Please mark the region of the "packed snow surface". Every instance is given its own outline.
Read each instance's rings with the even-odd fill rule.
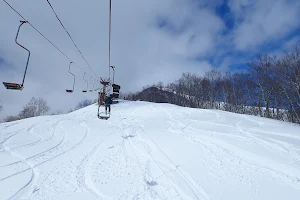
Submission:
[[[300,200],[300,126],[293,124],[257,117],[237,114],[214,110],[191,109],[168,104],[157,104],[145,102],[124,102],[112,106],[112,114],[109,120],[101,120],[97,118],[97,105],[92,105],[69,114],[62,115],[37,117],[9,123],[0,123],[0,199],[56,200],[109,199],[147,199],[192,200],[196,199],[211,200],[264,200],[268,199],[277,200],[287,199]]]

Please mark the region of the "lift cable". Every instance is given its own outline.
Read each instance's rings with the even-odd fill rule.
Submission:
[[[51,8],[57,19],[60,23],[61,25],[68,35],[73,43],[76,49],[77,49],[81,56],[84,60],[88,66],[95,75],[97,77],[96,73],[94,71],[87,61],[85,57],[84,57],[82,53],[76,44],[74,40],[70,34],[67,30],[58,16],[53,7],[49,1],[50,0],[47,0],[48,3]]]
[[[43,34],[36,28],[24,17],[15,9],[5,0],[2,0],[14,11],[22,18],[36,31],[45,39],[55,48],[63,55],[71,62],[73,62],[74,65],[84,72],[86,71],[84,70],[73,61],[62,51],[52,42]],[[90,74],[87,75],[91,76]]]

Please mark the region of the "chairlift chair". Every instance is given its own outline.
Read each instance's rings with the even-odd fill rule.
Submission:
[[[97,91],[98,89],[99,88],[95,88],[94,91]],[[96,80],[97,81],[95,78],[94,80],[94,84]],[[97,86],[96,85],[96,87],[97,87]]]
[[[82,90],[82,92],[86,93],[88,90],[88,81],[84,78],[86,73],[85,71],[83,78],[84,82],[85,80],[87,84],[86,90]]]
[[[26,75],[27,70],[30,57],[30,51],[22,45],[17,42],[19,41],[17,41],[20,29],[23,24],[28,23],[28,21],[22,21],[21,19],[20,23],[21,23],[19,26],[15,40],[16,44],[23,48],[24,49],[28,52],[28,56],[26,65],[25,70],[23,77],[22,83],[20,84],[18,83],[4,82],[3,83],[6,88],[6,89],[17,90],[21,91],[24,87],[24,83]]]
[[[91,84],[92,82],[93,84],[93,89],[90,89],[89,92],[93,92],[94,88],[94,83],[91,81],[92,77],[90,79]]]
[[[109,84],[109,81],[106,81],[101,78],[101,82],[99,82],[103,85],[102,92],[101,90],[98,94],[98,113],[97,115],[99,119],[104,119],[106,120],[110,118],[110,112],[109,114],[105,113],[107,112],[101,111],[100,110],[101,105],[104,105],[104,101],[106,93],[106,88]]]
[[[66,89],[66,92],[71,93],[73,93],[75,84],[75,80],[76,76],[70,71],[71,64],[74,62],[70,62],[69,67],[69,71],[68,72],[74,77],[73,84],[73,89],[72,90],[70,89]]]

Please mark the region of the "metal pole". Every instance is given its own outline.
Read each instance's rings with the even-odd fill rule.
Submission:
[[[114,83],[114,79],[115,73],[115,69],[113,69],[113,85]]]
[[[115,71],[115,66],[111,66],[111,67],[113,70],[113,83],[114,85],[114,81]]]
[[[112,5],[111,0],[109,0],[109,64],[108,62],[109,66],[108,64],[109,68],[109,81],[110,79],[110,67],[111,53],[111,9]]]

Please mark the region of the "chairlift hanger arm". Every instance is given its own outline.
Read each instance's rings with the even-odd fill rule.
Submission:
[[[72,61],[70,57],[69,57],[60,49],[50,40],[38,29],[29,21],[23,16],[22,16],[20,12],[15,9],[12,5],[5,0],[2,1],[5,3],[18,15],[27,23],[37,32],[57,50],[67,59],[70,61]],[[84,72],[85,72],[80,66],[73,62],[76,67],[77,67]],[[96,73],[95,76],[96,77],[97,77]],[[89,73],[86,74],[90,75]],[[18,85],[20,85],[19,83]]]
[[[22,24],[19,25],[17,33],[15,39],[16,44],[24,49],[28,52],[28,55],[25,69],[23,77],[22,82],[21,84],[15,83],[3,82],[3,83],[6,88],[6,89],[21,90],[24,88],[24,84],[27,71],[30,58],[30,54],[31,54],[29,50],[19,43],[18,42],[18,37],[20,30],[21,26],[26,23],[27,23],[29,22],[20,20],[20,23]]]
[[[19,26],[15,40],[16,44],[17,44],[28,52],[28,55],[26,64],[25,71],[23,77],[22,83],[21,86],[23,87],[25,80],[26,75],[29,62],[31,53],[29,52],[31,51],[19,43],[17,42],[19,41],[17,41],[21,26],[26,23],[28,23],[28,21],[26,21],[20,20],[21,24]]]
[[[90,89],[90,92],[94,91],[94,82],[92,81],[93,77],[90,77],[90,81],[93,85],[93,89]]]
[[[88,90],[88,82],[85,78],[86,73],[85,71],[83,78],[83,79],[86,83],[87,85],[86,90],[83,90],[83,92],[87,92]]]
[[[65,90],[68,92],[72,93],[74,90],[76,78],[75,73],[74,75],[71,71],[71,64],[74,62],[70,62],[69,67],[68,73],[69,72],[72,76],[73,74],[74,79],[73,77],[73,90]]]

